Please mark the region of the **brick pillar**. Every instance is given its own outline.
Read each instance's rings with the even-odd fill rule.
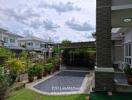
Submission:
[[[111,45],[112,45],[111,38],[111,27],[112,29],[111,24],[111,0],[97,0],[97,8],[96,12],[97,10],[96,19],[96,40],[97,56],[97,68],[95,70],[95,90],[98,91],[106,91],[111,90],[112,92],[114,84],[113,83],[114,71],[112,67],[112,61],[111,48],[112,50]]]

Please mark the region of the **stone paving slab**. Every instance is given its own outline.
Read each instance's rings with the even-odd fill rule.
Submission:
[[[69,92],[76,91],[80,91],[80,89],[86,74],[88,74],[88,72],[77,72],[67,71],[63,71],[53,77],[48,79],[47,80],[40,83],[34,86],[34,88],[35,88],[41,91],[48,92]]]

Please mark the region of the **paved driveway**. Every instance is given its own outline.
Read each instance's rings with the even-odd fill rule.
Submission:
[[[79,91],[80,89],[86,74],[88,74],[88,72],[83,72],[67,71],[63,71],[53,77],[48,79],[48,80],[42,82],[34,86],[34,88],[35,88],[41,91],[48,92],[68,92]]]

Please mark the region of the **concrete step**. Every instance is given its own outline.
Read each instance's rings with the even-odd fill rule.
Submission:
[[[124,73],[122,72],[118,72],[120,73],[115,73],[115,80],[114,78],[115,82],[115,88],[117,92],[128,92],[132,93],[132,85],[129,85],[127,82],[127,80]]]

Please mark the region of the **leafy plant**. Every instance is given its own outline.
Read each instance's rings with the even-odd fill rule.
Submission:
[[[70,40],[63,40],[62,43],[63,46],[67,46],[72,43]]]
[[[2,68],[1,66],[0,71],[0,100],[4,100],[4,96],[6,95],[6,92],[10,84],[10,77],[8,76],[11,76],[7,74],[3,66],[3,68]]]
[[[32,77],[33,76],[34,78],[35,74],[35,67],[34,66],[30,66],[30,68],[29,66],[27,71],[29,78],[31,76]]]
[[[45,65],[45,70],[47,71],[51,71],[53,67],[53,64],[51,63],[49,63]]]
[[[4,65],[6,61],[7,60],[11,57],[11,53],[9,49],[8,51],[8,49],[4,47],[0,47],[0,67],[4,66]]]
[[[44,67],[40,64],[36,64],[34,65],[35,73],[36,75],[41,74],[42,74],[43,68]]]
[[[22,60],[26,60],[28,55],[28,52],[24,50],[20,53],[20,57]]]
[[[127,75],[132,75],[132,69],[130,65],[129,64],[125,64],[124,71]]]
[[[13,79],[14,81],[15,76],[17,76],[18,80],[19,79],[19,75],[23,73],[24,71],[25,73],[26,68],[25,63],[18,59],[11,59],[7,61],[7,65],[9,69]],[[16,74],[16,75],[15,75],[15,74]]]

